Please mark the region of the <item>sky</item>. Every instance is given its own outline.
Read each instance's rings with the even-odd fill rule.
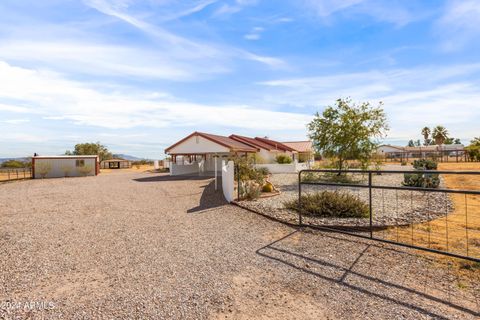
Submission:
[[[0,8],[0,157],[20,157],[34,154],[49,155],[61,154],[78,143],[99,141],[114,152],[154,159],[163,158],[165,148],[193,131],[201,131],[224,135],[233,133],[251,136],[266,136],[281,141],[306,140],[308,121],[337,99],[349,97],[356,102],[368,101],[374,105],[383,100],[390,127],[385,143],[404,144],[410,139],[421,139],[420,131],[423,126],[445,125],[452,136],[466,143],[475,136],[480,136],[480,1],[474,0],[384,0],[146,0],[51,0],[33,1],[1,0]]]

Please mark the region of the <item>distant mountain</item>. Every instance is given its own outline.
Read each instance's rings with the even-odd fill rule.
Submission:
[[[144,158],[139,158],[134,156],[123,154],[113,154],[114,159],[115,158],[119,158],[132,161],[142,160]]]

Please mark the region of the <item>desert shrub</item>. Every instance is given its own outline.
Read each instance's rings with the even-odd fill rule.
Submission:
[[[266,177],[270,175],[270,170],[268,168],[264,167],[262,167],[254,169],[260,174]]]
[[[84,176],[86,176],[91,173],[93,169],[92,166],[88,165],[83,165],[85,166],[79,167],[77,168],[78,172],[82,174]]]
[[[273,185],[269,182],[267,182],[262,188],[262,192],[273,192],[274,190]]]
[[[436,161],[425,159],[414,160],[413,165],[414,169],[419,170],[437,170],[438,165]]]
[[[242,181],[240,184],[240,195],[241,199],[252,200],[256,199],[260,196],[261,192],[261,184],[257,183],[256,181],[250,180],[248,181]]]
[[[310,161],[312,157],[311,156],[309,153],[299,153],[298,156],[298,162],[300,163],[304,163]]]
[[[276,162],[280,164],[288,164],[292,163],[292,158],[289,156],[285,154],[280,154],[276,156]]]
[[[440,184],[440,179],[438,174],[424,173],[408,173],[404,174],[404,181],[402,184],[405,186],[413,187],[428,188],[437,188]]]
[[[70,173],[73,169],[73,167],[69,165],[63,165],[61,168],[64,174],[64,177],[68,177]]]
[[[428,170],[437,170],[437,163],[434,161],[426,159],[421,159],[413,161],[413,167],[417,172],[408,173],[404,174],[404,180],[402,185],[411,187],[428,188],[436,188],[440,185],[440,181],[439,174],[431,173],[424,173],[419,171]]]
[[[369,209],[368,204],[358,198],[358,197],[346,192],[330,191],[322,191],[317,193],[301,195],[301,210],[303,214],[320,217],[354,218],[365,218],[369,217]],[[298,211],[298,200],[295,199],[284,203],[284,206],[288,209]]]
[[[470,161],[480,161],[480,146],[476,145],[471,145],[467,147],[466,146],[465,150]]]
[[[41,178],[45,178],[50,171],[51,171],[52,167],[51,163],[47,163],[43,162],[36,164],[35,170],[38,172],[41,177]]]
[[[401,166],[407,166],[407,162],[406,161],[402,161],[401,164]]]

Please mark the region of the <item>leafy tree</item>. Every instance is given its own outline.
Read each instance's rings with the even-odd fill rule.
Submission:
[[[476,137],[472,140],[471,141],[470,145],[476,146],[480,147],[480,137]]]
[[[421,141],[419,139],[415,142],[415,146],[417,147],[420,147],[421,145]]]
[[[458,138],[457,138],[454,140],[454,144],[461,144],[461,140]]]
[[[335,158],[335,167],[340,170],[344,169],[347,160],[352,159],[357,159],[363,162],[369,161],[372,154],[379,144],[378,139],[383,138],[388,130],[388,126],[386,116],[382,107],[383,103],[379,103],[378,107],[371,107],[369,102],[358,104],[349,99],[338,99],[334,106],[329,106],[324,110],[322,114],[316,113],[315,118],[308,124],[309,136],[312,141],[317,152],[321,152],[324,156]]]
[[[112,153],[110,152],[109,151],[107,147],[101,144],[100,145],[100,141],[95,143],[84,143],[76,144],[74,150],[72,151],[68,151],[68,150],[64,153],[67,155],[98,155],[100,160],[101,161],[105,160],[112,159]]]
[[[408,143],[407,147],[408,146],[409,147],[414,147],[415,145],[414,141],[413,140],[409,140]]]
[[[424,138],[424,145],[426,146],[430,144],[430,137],[429,139],[431,132],[431,131],[429,127],[424,127],[421,132]]]
[[[448,138],[448,132],[446,128],[440,125],[439,125],[435,127],[432,133],[432,137],[437,145],[439,145],[444,144],[444,143]]]

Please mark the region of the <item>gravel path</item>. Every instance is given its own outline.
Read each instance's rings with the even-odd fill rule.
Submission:
[[[432,220],[442,217],[453,211],[453,203],[448,195],[440,193],[394,190],[386,190],[374,189],[372,193],[373,225],[378,227],[404,225]],[[258,211],[283,221],[294,223],[298,222],[298,213],[284,208],[284,202],[298,199],[298,174],[273,174],[269,180],[281,191],[280,195],[274,197],[259,199],[255,201],[243,201],[242,206]],[[357,196],[367,204],[369,200],[369,191],[365,188],[355,188],[303,185],[301,193],[311,193],[326,190],[346,191]],[[369,219],[317,218],[305,217],[305,221],[313,224],[351,226],[369,226]],[[373,184],[379,186],[394,186],[398,187],[402,185],[403,174],[383,174],[373,176]],[[412,169],[404,166],[388,166],[387,170],[406,170]]]
[[[120,172],[96,177],[38,180],[0,184],[0,319],[108,319],[131,318],[154,319],[335,319],[369,318],[374,319],[403,319],[444,318],[473,319],[479,315],[478,272],[459,276],[444,264],[409,251],[345,236],[307,231],[300,232],[237,207],[225,204],[222,195],[214,192],[211,179],[178,180],[159,174]]]

